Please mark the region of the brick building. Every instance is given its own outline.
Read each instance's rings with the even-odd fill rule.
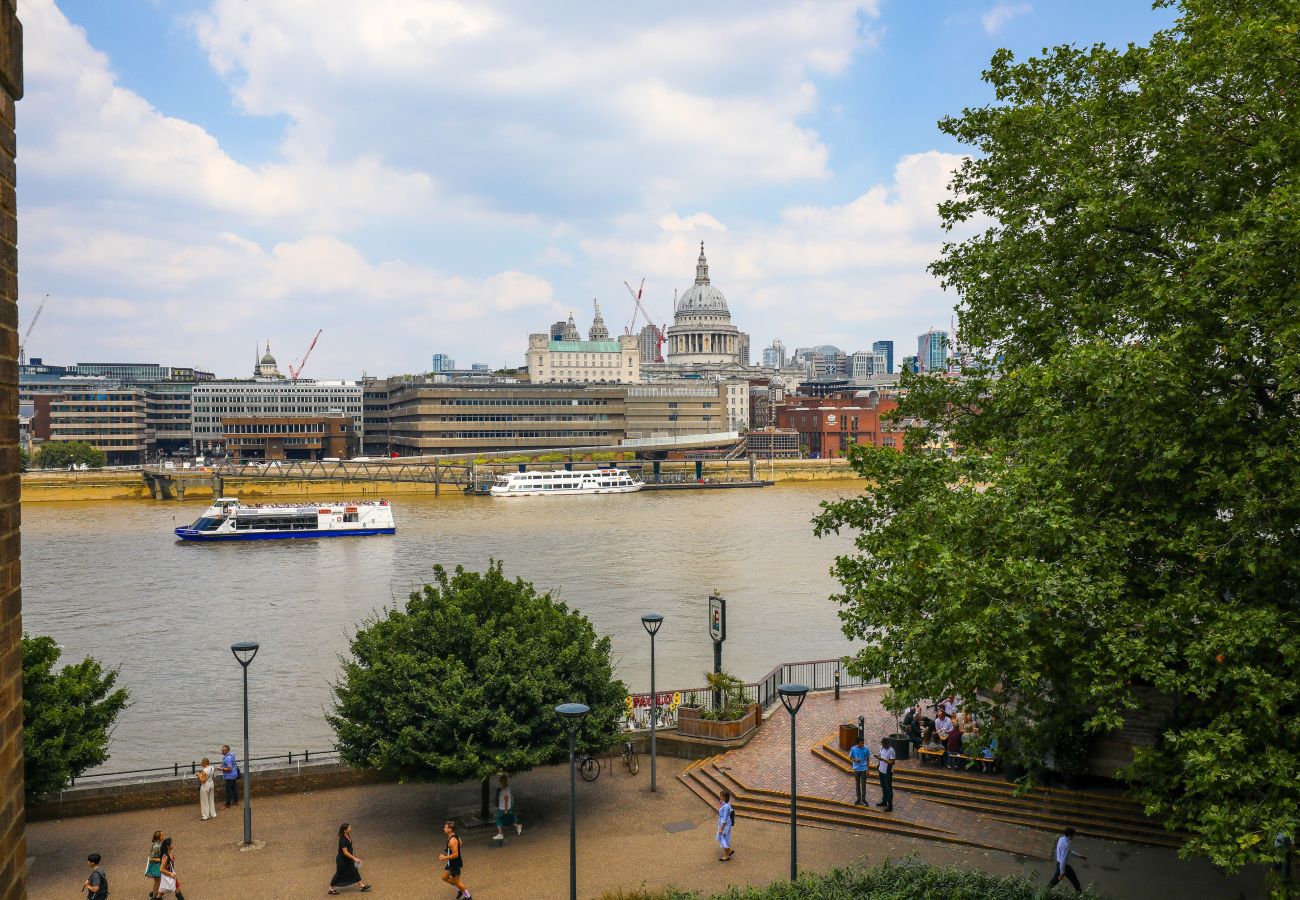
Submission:
[[[261,416],[223,417],[221,421],[224,446],[235,461],[253,460],[298,460],[349,459],[357,454],[360,434],[351,415],[338,413],[318,416]]]
[[[22,738],[21,612],[19,512],[20,474],[17,417],[18,406],[17,331],[17,248],[15,103],[22,97],[22,32],[13,0],[0,0],[0,334],[0,380],[3,391],[3,428],[0,432],[0,579],[0,898],[25,897],[24,870],[26,849],[24,835],[24,764]]]
[[[891,398],[883,398],[877,392],[860,391],[852,396],[820,397],[792,397],[777,408],[777,428],[795,429],[810,458],[838,458],[844,456],[852,443],[902,449],[904,436],[902,430],[889,430],[881,426],[880,418],[896,408],[898,403]]]

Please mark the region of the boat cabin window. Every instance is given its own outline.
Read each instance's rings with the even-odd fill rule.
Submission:
[[[191,528],[196,531],[209,531],[216,530],[225,519],[218,517],[210,517],[204,516],[195,521]]]

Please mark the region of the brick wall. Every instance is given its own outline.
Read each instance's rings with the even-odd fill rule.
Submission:
[[[22,35],[13,0],[0,0],[0,899],[25,897],[23,873],[25,857],[23,794],[20,559],[19,540],[19,474],[17,362],[17,251],[15,102],[22,96]]]

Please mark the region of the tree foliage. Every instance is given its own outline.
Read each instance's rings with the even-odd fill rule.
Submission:
[[[23,671],[23,741],[25,772],[25,793],[28,803],[64,789],[74,777],[107,761],[111,730],[118,714],[128,705],[128,692],[121,688],[114,690],[118,672],[112,670],[105,671],[97,660],[89,658],[54,671],[62,651],[49,636],[30,637],[24,634],[21,640]]]
[[[405,780],[447,782],[489,778],[496,772],[514,773],[554,760],[567,750],[568,732],[553,708],[572,700],[592,707],[578,730],[578,746],[587,749],[607,748],[614,739],[627,691],[613,675],[609,638],[597,636],[588,619],[521,580],[507,580],[500,562],[481,573],[435,567],[434,582],[411,594],[405,606],[373,619],[356,633],[335,689],[336,702],[330,718],[343,759],[349,764],[381,770]]]
[[[45,441],[36,451],[36,463],[39,468],[50,469],[65,469],[71,466],[85,465],[90,468],[102,468],[105,463],[105,453],[86,442],[80,441]]]
[[[1300,3],[1184,0],[1177,23],[1142,47],[1057,47],[1023,63],[999,50],[985,75],[997,102],[941,122],[942,129],[978,151],[959,168],[941,214],[948,229],[981,229],[965,240],[950,242],[932,269],[958,295],[962,342],[978,348],[963,382],[913,377],[897,415],[916,423],[905,454],[855,447],[853,465],[874,484],[869,494],[829,505],[816,527],[857,530],[857,554],[837,560],[845,631],[865,642],[853,665],[860,674],[889,677],[895,689],[917,697],[983,691],[984,713],[1023,761],[1058,763],[1138,710],[1147,689],[1176,701],[1155,742],[1127,772],[1151,813],[1191,835],[1186,848],[1229,868],[1274,857],[1275,834],[1295,835],[1300,822],[1300,314]]]

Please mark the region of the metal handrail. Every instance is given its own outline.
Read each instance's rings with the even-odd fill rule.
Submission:
[[[76,784],[78,780],[103,779],[142,775],[165,775],[169,773],[175,777],[195,775],[199,769],[198,761],[192,760],[187,767],[185,763],[175,762],[169,766],[92,773],[80,775],[70,779],[70,786]],[[336,749],[315,751],[309,750],[284,752],[272,755],[240,760],[240,764],[257,763],[271,761],[286,761],[289,766],[313,763],[313,756],[317,762],[326,762],[330,756],[336,760],[340,752]]]

